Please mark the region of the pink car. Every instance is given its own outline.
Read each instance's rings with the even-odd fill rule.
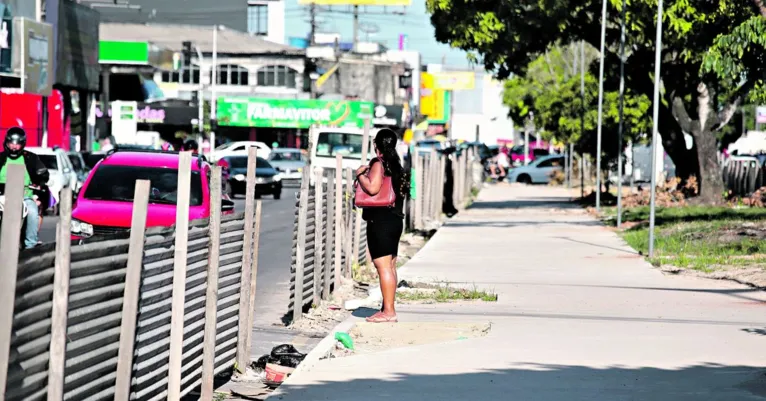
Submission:
[[[537,158],[550,155],[550,153],[548,150],[548,144],[544,142],[538,147],[535,142],[530,142],[529,149],[529,162],[533,161]],[[517,145],[512,148],[510,153],[511,159],[511,163],[516,166],[524,164],[524,145]]]
[[[176,221],[177,185],[179,161],[179,153],[130,150],[110,153],[94,167],[76,198],[72,214],[71,235],[76,240],[97,236],[116,234],[128,232],[131,225],[135,184],[137,180],[149,180],[151,184],[147,222],[147,227],[172,226]],[[210,213],[210,195],[209,180],[211,168],[203,159],[194,157],[192,161],[191,188],[189,220],[208,218]],[[222,203],[225,214],[233,213],[234,202],[224,199]]]

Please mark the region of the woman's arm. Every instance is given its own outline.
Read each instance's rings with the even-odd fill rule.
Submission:
[[[382,164],[383,163],[377,162],[372,165],[369,176],[363,175],[359,176],[359,183],[365,191],[369,194],[373,196],[378,194],[380,190],[382,184],[382,180],[384,172]]]

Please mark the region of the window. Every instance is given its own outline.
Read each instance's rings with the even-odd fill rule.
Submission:
[[[68,157],[75,171],[80,172],[84,171],[85,169],[79,156],[80,155],[70,154],[69,153]]]
[[[286,66],[277,65],[275,66],[266,66],[259,69],[257,75],[257,84],[260,86],[296,88],[296,81],[297,71]]]
[[[361,159],[363,136],[358,134],[323,132],[318,136],[316,155],[319,157],[334,157],[339,154],[346,159]]]
[[[136,180],[149,180],[151,184],[149,203],[160,204],[177,205],[177,195],[178,170],[161,168],[133,166],[101,165],[94,173],[84,195],[86,199],[126,202],[132,202]],[[201,206],[203,201],[201,176],[199,172],[192,172],[190,202],[190,206]]]
[[[299,151],[282,151],[280,152],[272,152],[270,160],[275,161],[304,161],[303,154]]]
[[[563,159],[561,158],[550,158],[539,163],[537,167],[539,168],[556,167],[560,167],[562,163],[561,163]]]
[[[58,163],[57,156],[55,155],[38,155],[38,157],[48,170],[57,170],[58,168]]]
[[[249,4],[248,7],[247,19],[248,25],[248,33],[255,35],[264,36],[268,35],[268,5],[264,4]]]
[[[228,160],[232,169],[247,169],[248,157],[246,156],[234,156],[228,158]],[[257,157],[256,162],[256,168],[271,168],[272,166],[264,159],[260,157]]]
[[[188,67],[183,67],[177,71],[163,71],[161,75],[161,81],[167,83],[200,84],[200,73],[199,66],[195,65],[192,65]]]
[[[218,79],[217,84],[225,85],[244,86],[249,86],[249,70],[243,67],[236,65],[218,65],[217,72]]]

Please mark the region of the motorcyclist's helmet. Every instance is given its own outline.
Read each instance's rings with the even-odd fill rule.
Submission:
[[[190,151],[194,154],[198,153],[199,147],[196,141],[192,139],[188,140],[184,143],[183,148],[186,151]]]
[[[10,158],[16,159],[22,155],[25,147],[26,147],[27,139],[25,131],[19,127],[13,127],[7,131],[3,146]],[[20,145],[20,148],[17,150],[12,150],[9,145]]]

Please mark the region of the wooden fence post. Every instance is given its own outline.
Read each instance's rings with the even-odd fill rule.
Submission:
[[[304,282],[304,277],[306,242],[307,220],[309,197],[309,186],[311,178],[311,167],[308,165],[303,169],[299,197],[298,228],[297,238],[295,284],[293,314],[293,322],[297,322],[302,318]]]
[[[321,294],[321,284],[323,276],[323,269],[324,265],[323,254],[324,241],[323,234],[325,229],[323,217],[324,202],[323,195],[323,179],[324,175],[322,170],[317,169],[314,173],[315,175],[315,184],[314,188],[315,198],[315,238],[314,261],[314,270],[313,303],[318,306]]]
[[[141,279],[144,251],[146,224],[150,191],[150,180],[138,180],[135,185],[132,217],[123,301],[115,390],[114,401],[130,401],[131,386],[133,369],[133,362]]]
[[[335,258],[335,275],[334,280],[335,284],[334,288],[337,292],[341,284],[342,268],[343,246],[343,234],[344,230],[343,223],[343,207],[344,203],[342,173],[342,157],[339,153],[336,157],[335,184],[335,194],[334,198],[335,206],[334,216]]]
[[[360,245],[361,237],[361,227],[362,221],[361,216],[355,212],[354,219],[353,257],[353,261],[358,264],[360,259],[359,256],[361,244]],[[361,162],[362,166],[367,165],[370,139],[370,120],[365,118],[364,123]],[[353,264],[352,262],[351,268],[353,268]],[[354,196],[353,191],[351,196]]]
[[[330,283],[332,278],[333,260],[333,256],[336,251],[333,246],[336,241],[335,237],[336,235],[335,231],[334,214],[336,213],[335,206],[335,181],[333,171],[327,174],[327,192],[326,196],[327,204],[327,210],[325,222],[327,233],[325,240],[325,248],[324,271],[322,299],[328,300],[330,295]]]
[[[438,154],[436,149],[432,149],[430,157],[431,161],[430,162],[431,178],[429,184],[430,189],[431,187],[430,212],[432,220],[437,221],[440,219],[437,213],[437,206],[436,208],[439,193],[438,188],[438,179],[440,175],[438,169],[439,165]]]
[[[262,207],[262,201],[257,199],[255,210],[253,234],[252,250],[253,256],[251,264],[252,266],[250,284],[248,315],[248,327],[251,328],[247,331],[245,355],[251,355],[252,338],[253,332],[252,328],[254,323],[254,318],[256,299],[256,291],[258,267],[259,247]]]
[[[208,229],[209,242],[208,253],[208,262],[206,286],[205,317],[203,344],[202,378],[201,389],[201,401],[212,401],[214,393],[214,374],[217,321],[220,251],[221,218],[222,208],[222,170],[221,166],[214,166],[210,182],[210,213]]]
[[[445,173],[446,165],[446,156],[441,154],[439,165],[439,197],[438,201],[437,212],[439,217],[439,221],[442,221],[443,206],[445,193],[444,186],[445,186],[446,172]]]
[[[57,226],[57,232],[52,305],[50,357],[49,355],[47,401],[59,401],[63,400],[65,372],[68,312],[68,304],[70,277],[71,216],[72,208],[72,189],[67,187],[60,191],[60,220]]]
[[[4,399],[6,391],[7,377],[10,355],[10,349],[16,289],[16,282],[19,254],[20,231],[22,226],[23,197],[25,170],[24,166],[18,165],[6,165],[7,175],[3,221],[0,230],[0,253],[3,261],[0,265],[0,321],[0,399]]]
[[[168,374],[168,401],[180,401],[182,364],[186,277],[187,273],[187,258],[188,246],[191,169],[192,157],[191,152],[181,152],[179,159],[177,195],[178,193],[176,220],[173,285],[172,294],[170,344]]]
[[[248,148],[248,156],[246,182],[246,196],[245,219],[243,247],[243,257],[241,271],[239,309],[239,320],[237,342],[237,351],[236,356],[237,370],[242,373],[246,372],[246,368],[250,360],[250,356],[247,349],[248,332],[253,328],[249,327],[250,315],[253,313],[249,309],[251,274],[253,266],[253,251],[255,208],[256,172],[257,158],[257,148],[253,146]]]
[[[346,201],[348,218],[345,230],[346,232],[346,277],[352,277],[352,272],[353,262],[355,257],[352,255],[353,247],[353,222],[355,221],[356,213],[354,209],[353,170],[349,168],[346,171],[346,183],[347,190]]]
[[[412,157],[413,159],[414,182],[415,188],[414,211],[413,228],[416,230],[422,230],[422,203],[423,198],[422,181],[422,160],[417,147],[415,147]]]

